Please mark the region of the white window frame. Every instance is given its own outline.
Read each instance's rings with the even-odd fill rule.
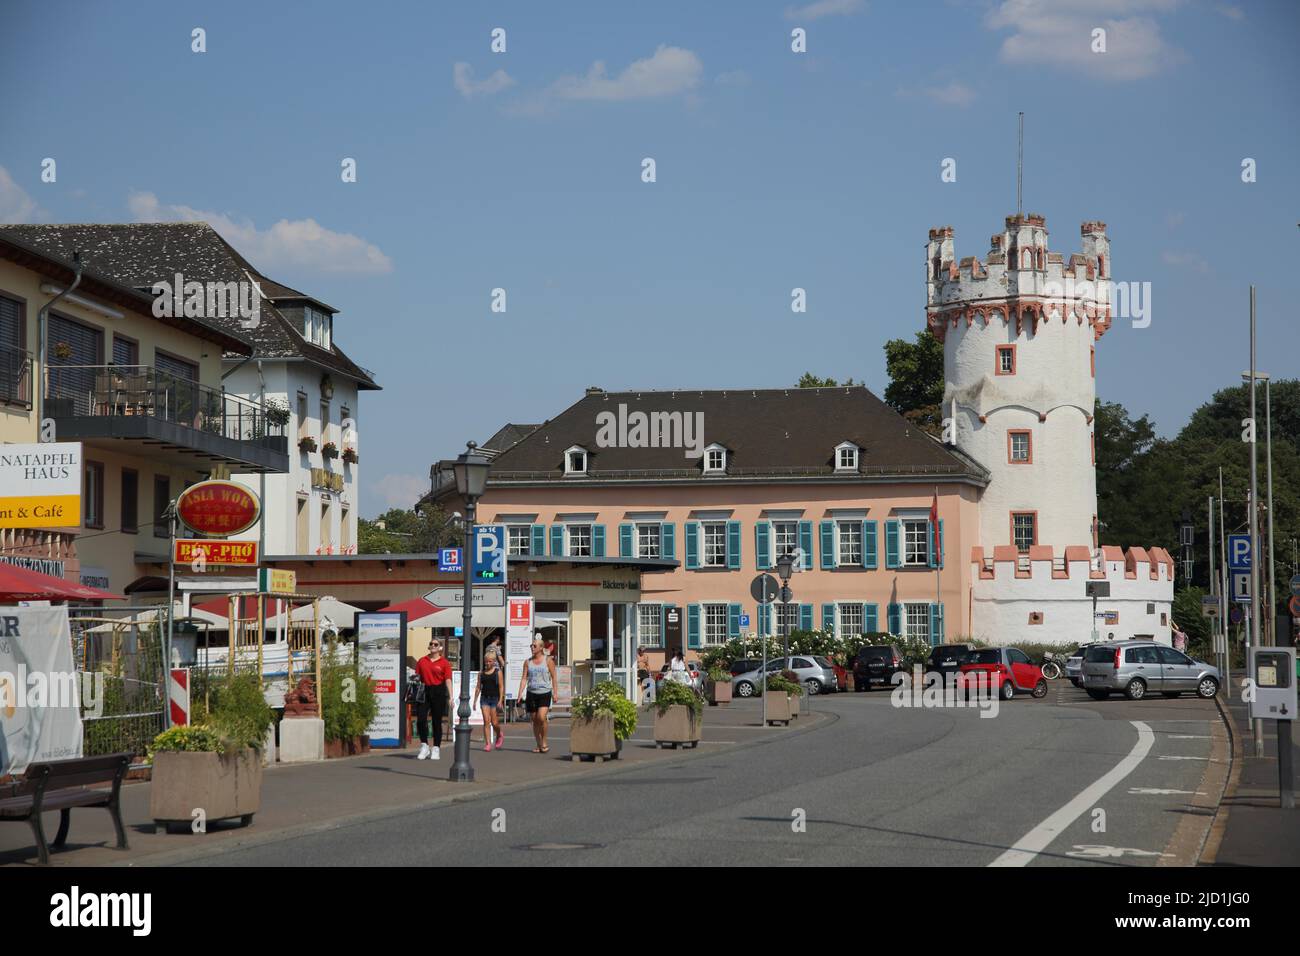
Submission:
[[[899,636],[908,641],[924,641],[929,643],[931,639],[929,632],[930,606],[927,602],[903,602],[900,615],[903,634]],[[920,617],[920,624],[914,625],[912,621],[913,613]]]
[[[592,523],[584,522],[576,522],[564,525],[564,552],[566,556],[575,557],[591,557],[594,546],[594,527]],[[586,537],[586,551],[580,554],[574,552],[574,529],[585,529]]]
[[[1032,454],[1032,433],[1027,430],[1011,430],[1009,434],[1009,457],[1010,463],[1030,463]],[[1017,439],[1023,440],[1023,457],[1016,455]]]
[[[729,608],[727,603],[711,602],[701,603],[700,639],[703,646],[718,646],[727,642],[729,631]],[[720,633],[716,631],[720,619]],[[717,639],[713,639],[715,632]],[[716,630],[711,632],[711,628]]]
[[[588,473],[589,461],[589,454],[585,448],[581,446],[572,446],[564,451],[564,473],[567,475],[585,475]],[[572,467],[572,463],[571,456],[579,452],[582,456],[582,467],[578,469]]]
[[[865,622],[864,605],[860,602],[837,602],[835,606],[835,633],[838,639],[844,640],[850,637],[856,637],[862,633]],[[850,630],[854,626],[846,620],[845,610],[855,611],[857,616],[856,630]]]
[[[837,567],[854,566],[861,566],[862,562],[864,544],[862,534],[862,520],[855,520],[837,519],[835,523],[835,539],[836,561]],[[846,530],[851,538],[856,533],[857,545],[857,552],[855,557],[849,557],[848,551],[843,542]]]
[[[929,563],[928,518],[914,517],[904,517],[899,519],[900,523],[900,556],[902,567],[928,567]],[[918,560],[911,560],[912,552],[909,547],[909,525],[921,525],[922,533],[920,553]]]
[[[700,568],[724,568],[728,567],[727,540],[727,521],[700,521]],[[720,559],[716,561],[710,561],[709,537],[711,529],[715,530],[720,529],[721,539]]]
[[[529,556],[531,552],[532,530],[531,524],[507,524],[507,556]],[[517,550],[517,535],[522,531],[523,550]]]
[[[705,474],[718,474],[725,473],[727,462],[727,450],[722,445],[714,444],[707,447],[704,451],[704,459],[703,470]],[[711,464],[715,455],[719,458],[718,464]]]
[[[637,643],[639,647],[664,647],[664,636],[660,628],[662,617],[662,604],[656,603],[638,603],[637,608]],[[652,640],[647,634],[653,634]]]
[[[774,624],[774,636],[783,638],[793,631],[799,628],[801,608],[800,603],[793,602],[776,602],[771,605],[773,609],[772,616]]]
[[[849,472],[858,470],[860,458],[860,448],[851,442],[843,442],[835,448],[835,471],[840,472]],[[846,463],[844,459],[846,455],[851,458],[851,463]]]
[[[659,558],[662,554],[662,522],[639,522],[634,525],[634,549],[636,558]],[[643,539],[643,532],[647,533]]]

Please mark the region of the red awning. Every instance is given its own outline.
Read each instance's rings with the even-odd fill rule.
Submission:
[[[193,608],[213,614],[226,619],[231,608],[227,595],[191,605]],[[257,616],[257,600],[255,595],[241,595],[236,605],[236,613],[242,620],[251,620]],[[290,602],[286,599],[272,597],[268,596],[265,605],[265,612],[268,620],[275,616],[277,600],[298,607],[298,603]]]
[[[382,608],[381,612],[406,612],[408,622],[417,621],[442,609],[421,598],[414,598]]]
[[[0,601],[42,600],[61,601],[93,601],[124,600],[122,596],[6,563],[0,562]]]

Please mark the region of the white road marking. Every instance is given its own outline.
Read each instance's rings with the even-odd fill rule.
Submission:
[[[1128,856],[1145,857],[1170,857],[1174,855],[1156,851],[1150,851],[1137,848],[1117,847],[1102,845],[1075,845],[1073,850],[1067,852],[1067,856],[1078,858],[1093,858],[1102,859]]]
[[[1177,789],[1150,788],[1140,787],[1133,787],[1128,790],[1129,795],[1205,795],[1203,791],[1189,791]]]
[[[1174,740],[1197,739],[1211,739],[1211,735],[1169,735],[1169,739]]]
[[[1161,755],[1156,759],[1164,761],[1205,761],[1210,759],[1205,756],[1185,756]]]
[[[1108,792],[1134,770],[1148,754],[1154,743],[1154,733],[1145,722],[1131,721],[1138,733],[1138,739],[1132,751],[1113,768],[1033,829],[988,865],[995,867],[1015,867],[1027,865],[1073,822],[1090,809]]]

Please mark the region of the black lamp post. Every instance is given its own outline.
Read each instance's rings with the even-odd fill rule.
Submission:
[[[776,563],[778,575],[782,584],[780,595],[783,609],[781,614],[788,615],[788,605],[792,598],[792,593],[788,585],[795,561],[795,554],[787,553],[777,559]],[[786,661],[785,665],[788,669],[790,665],[789,627],[784,628],[784,648]]]
[[[485,491],[490,464],[489,459],[477,451],[476,442],[467,442],[467,450],[448,465],[454,475],[457,492],[465,504],[463,569],[464,567],[462,634],[460,645],[461,671],[459,702],[457,711],[458,721],[455,729],[454,760],[448,779],[453,782],[474,782],[474,772],[470,762],[470,656],[473,595],[472,579],[475,517],[477,500]]]

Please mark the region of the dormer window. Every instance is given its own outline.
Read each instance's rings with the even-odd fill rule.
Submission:
[[[332,317],[329,313],[305,305],[303,312],[303,326],[302,333],[305,340],[326,349],[331,348],[332,332]]]
[[[835,470],[840,472],[847,471],[857,471],[859,466],[859,457],[860,449],[854,443],[846,442],[836,447],[835,462]]]
[[[574,446],[565,451],[564,461],[565,475],[586,475],[588,466],[588,455],[586,450],[580,446]]]
[[[703,470],[705,474],[720,474],[725,472],[727,464],[727,451],[723,446],[715,444],[705,448]]]

